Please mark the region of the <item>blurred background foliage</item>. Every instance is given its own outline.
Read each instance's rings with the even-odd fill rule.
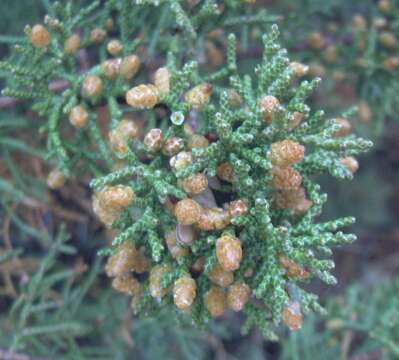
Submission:
[[[254,6],[264,7],[273,15],[279,16],[284,39],[294,59],[322,65],[323,86],[313,99],[315,106],[327,108],[332,117],[350,106],[366,102],[372,115],[366,122],[360,118],[352,123],[356,131],[373,139],[375,143],[373,151],[360,159],[360,170],[352,182],[338,182],[321,179],[330,198],[323,218],[352,215],[358,218],[354,230],[360,238],[356,243],[335,252],[337,287],[328,290],[318,283],[312,285],[320,295],[329,312],[326,317],[308,316],[302,329],[295,333],[281,333],[281,343],[265,342],[255,330],[244,338],[239,331],[241,319],[231,314],[206,329],[197,329],[187,322],[179,325],[176,313],[162,313],[157,319],[132,317],[127,300],[113,291],[103,273],[102,259],[96,257],[97,249],[106,243],[109,235],[99,228],[90,210],[90,191],[84,181],[70,183],[64,190],[50,192],[46,187],[45,180],[48,171],[42,139],[31,136],[39,130],[35,115],[22,104],[10,107],[0,103],[0,358],[28,354],[34,358],[97,359],[210,359],[319,359],[344,359],[363,360],[399,358],[399,283],[395,276],[399,268],[399,172],[398,69],[391,73],[383,72],[379,65],[384,49],[371,47],[377,35],[375,26],[367,27],[364,34],[368,48],[366,64],[356,66],[356,59],[362,54],[348,38],[353,34],[353,16],[360,15],[371,25],[381,16],[389,22],[390,30],[399,38],[399,1],[390,0],[391,11],[381,13],[381,2],[369,0],[297,0],[259,1]],[[2,0],[0,15],[0,57],[6,56],[11,42],[21,36],[24,25],[41,21],[50,0]],[[323,33],[328,44],[336,46],[340,50],[336,63],[325,63],[325,48],[317,50],[308,48],[309,35],[315,32]],[[250,42],[245,42],[245,26],[240,42],[250,48]],[[391,53],[398,55],[398,45]]]

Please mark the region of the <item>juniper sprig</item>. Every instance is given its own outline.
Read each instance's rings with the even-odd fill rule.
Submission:
[[[247,316],[245,330],[256,324],[267,337],[274,338],[273,325],[283,320],[292,331],[301,327],[303,314],[313,310],[321,311],[316,296],[301,288],[301,284],[317,277],[329,285],[337,282],[331,271],[335,265],[329,258],[333,246],[346,244],[355,240],[355,235],[343,233],[340,229],[353,223],[354,219],[350,217],[319,223],[315,221],[328,197],[315,181],[315,175],[326,172],[340,179],[351,179],[357,168],[355,156],[367,150],[372,142],[347,134],[343,121],[326,119],[322,111],[313,111],[306,102],[321,79],[300,81],[308,69],[305,65],[289,61],[286,50],[277,43],[278,30],[275,24],[263,38],[264,51],[262,59],[251,74],[242,74],[236,58],[236,40],[233,34],[228,36],[227,63],[211,75],[195,61],[182,64],[173,52],[169,53],[162,84],[141,84],[126,92],[126,100],[133,109],[141,111],[152,125],[143,137],[119,137],[128,146],[115,153],[123,163],[116,171],[91,181],[95,190],[94,209],[102,221],[118,230],[111,247],[101,253],[110,255],[106,271],[122,286],[118,289],[133,295],[133,306],[137,312],[149,313],[173,304],[179,309],[188,313],[198,323],[203,323],[213,316],[223,315],[226,305],[234,310],[242,310]],[[153,113],[161,108],[166,109],[157,119]],[[134,272],[147,274],[135,281]]]

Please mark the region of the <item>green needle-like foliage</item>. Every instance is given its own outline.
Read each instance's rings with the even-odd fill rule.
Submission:
[[[306,101],[321,80],[299,81],[298,64],[290,62],[286,52],[277,42],[278,32],[276,25],[263,38],[264,51],[262,61],[255,68],[254,74],[242,74],[235,55],[235,36],[229,35],[227,64],[215,74],[205,73],[195,61],[181,66],[172,52],[168,57],[169,89],[159,95],[146,89],[171,113],[160,120],[159,129],[151,129],[142,142],[136,138],[125,153],[118,156],[127,164],[109,175],[92,180],[92,186],[97,191],[98,203],[95,209],[100,218],[117,213],[113,225],[118,231],[111,248],[104,250],[103,254],[112,254],[108,264],[108,273],[113,276],[132,276],[120,273],[119,262],[130,256],[128,252],[140,248],[150,265],[143,272],[151,271],[149,277],[140,278],[140,291],[134,291],[134,306],[137,311],[152,312],[174,303],[178,308],[190,311],[190,316],[198,323],[206,322],[213,311],[208,292],[219,282],[211,275],[216,264],[234,276],[235,283],[243,284],[251,290],[241,307],[247,316],[244,332],[256,324],[268,338],[275,338],[272,326],[283,319],[292,330],[300,326],[303,313],[320,309],[316,296],[301,288],[302,283],[316,277],[329,284],[337,282],[331,272],[335,264],[328,257],[333,246],[346,244],[355,240],[355,236],[339,231],[355,221],[351,217],[320,223],[315,222],[327,198],[315,181],[315,175],[326,173],[341,179],[351,179],[354,171],[354,157],[371,147],[370,142],[352,135],[338,134],[343,125],[336,121],[325,119],[323,112],[311,110]],[[208,185],[198,192],[186,186],[194,175],[205,176]],[[235,295],[233,285],[227,284],[220,289],[220,303],[227,292],[229,307]],[[167,152],[171,139],[182,145],[174,155]],[[194,136],[200,136],[206,143],[199,147],[190,145]],[[118,208],[112,208],[126,194],[130,194],[129,202]],[[133,256],[130,270],[137,271],[137,259]],[[236,211],[236,200],[245,203],[244,209]],[[153,104],[147,104],[145,115],[151,116]],[[173,246],[164,240],[171,234],[175,241]],[[204,267],[198,271],[194,265],[202,259]],[[187,277],[191,282],[186,286],[179,286]],[[150,275],[162,268],[159,278]],[[222,249],[223,240],[228,244]],[[294,123],[299,114],[301,120]],[[132,102],[134,108],[140,105]],[[176,250],[182,251],[177,257]]]

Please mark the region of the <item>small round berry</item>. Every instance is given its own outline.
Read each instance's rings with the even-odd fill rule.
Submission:
[[[279,255],[279,262],[280,266],[284,268],[286,271],[286,276],[289,278],[294,278],[305,279],[309,277],[309,272],[305,270],[294,261],[291,259],[283,255]]]
[[[116,56],[122,51],[123,47],[122,43],[118,40],[111,40],[107,45],[107,50],[110,55],[115,56]]]
[[[226,297],[224,293],[220,288],[216,287],[212,287],[205,293],[204,298],[204,302],[207,309],[213,318],[214,317],[219,317],[223,315],[226,307]]]
[[[358,105],[358,116],[360,121],[365,122],[370,122],[373,115],[370,107],[367,102],[363,101],[361,101]]]
[[[176,235],[176,231],[171,231],[167,233],[166,232],[165,239],[166,243],[169,250],[173,258],[178,259],[182,257],[187,256],[189,253],[189,249],[179,245],[177,241]]]
[[[251,291],[248,285],[243,282],[239,281],[233,284],[228,288],[227,297],[227,303],[230,309],[235,310],[233,311],[238,312],[242,310],[245,305],[248,301],[251,293]]]
[[[340,125],[340,129],[339,130],[335,132],[335,136],[340,137],[341,137],[345,136],[349,134],[351,130],[351,124],[347,119],[343,118],[336,118],[335,121]]]
[[[140,284],[136,278],[135,278],[130,274],[124,274],[114,278],[112,282],[112,287],[119,292],[121,292],[128,295],[137,295],[140,291]]]
[[[158,89],[160,94],[165,95],[169,94],[170,88],[170,75],[169,70],[165,67],[160,67],[154,74],[154,84]]]
[[[339,159],[342,165],[344,165],[347,169],[349,171],[353,174],[356,173],[359,168],[359,164],[357,160],[353,157],[349,156],[348,157],[344,157]]]
[[[213,91],[213,88],[211,84],[207,83],[203,83],[203,84],[198,85],[187,92],[184,96],[185,101],[195,109],[200,109],[209,102],[211,96]]]
[[[110,256],[107,261],[105,268],[106,272],[109,277],[113,277],[121,275],[129,272],[134,270],[136,262],[138,256],[138,252],[136,248],[130,241],[126,241],[117,247],[115,253]]]
[[[319,50],[323,48],[325,45],[326,41],[324,35],[319,32],[314,32],[308,36],[308,43],[311,48],[315,50]]]
[[[179,153],[184,147],[184,142],[182,138],[174,137],[172,137],[167,140],[163,146],[162,151],[164,155],[171,157]]]
[[[270,149],[268,156],[272,163],[277,166],[283,167],[287,167],[292,165],[302,160],[304,157],[305,148],[300,144],[292,140],[286,140],[281,141],[271,144]]]
[[[391,32],[387,31],[381,32],[378,39],[379,39],[380,44],[386,48],[392,49],[396,47],[397,45],[397,39],[395,35]]]
[[[302,326],[303,322],[303,317],[300,306],[299,302],[295,301],[291,301],[286,307],[284,307],[282,314],[282,318],[283,322],[287,325],[290,330],[293,331],[299,330]]]
[[[163,135],[161,130],[157,128],[154,128],[149,131],[144,138],[144,145],[147,151],[154,153],[159,151],[162,149],[163,143]]]
[[[248,209],[248,204],[245,200],[239,199],[229,203],[229,205],[228,210],[231,217],[242,216],[248,214],[249,207]]]
[[[42,48],[46,47],[50,44],[51,38],[51,36],[47,29],[42,25],[41,24],[37,24],[32,27],[30,34],[30,41],[32,45],[36,48]]]
[[[159,265],[156,265],[151,269],[149,277],[149,287],[150,295],[154,298],[161,298],[165,296],[169,291],[171,287],[162,287],[162,282],[164,275],[170,272],[171,270],[170,266],[167,264],[163,264]]]
[[[240,263],[242,259],[242,249],[240,240],[230,235],[224,235],[216,240],[216,256],[220,265],[227,271],[232,271],[236,270],[240,267]]]
[[[64,173],[57,169],[52,169],[48,175],[47,180],[47,185],[49,188],[54,190],[59,189],[65,184],[66,180]]]
[[[73,107],[71,111],[69,116],[69,120],[72,125],[73,126],[78,129],[82,127],[86,124],[88,120],[88,116],[89,116],[87,111],[83,106],[79,105]]]
[[[208,274],[207,273],[209,279],[214,283],[223,288],[227,287],[232,284],[234,280],[234,276],[233,272],[229,271],[227,271],[223,268],[217,263]]]
[[[142,84],[129,90],[126,94],[126,100],[129,105],[134,108],[141,109],[151,109],[157,104],[158,100],[158,92],[157,88],[153,85],[149,84]]]
[[[217,176],[222,180],[229,182],[233,182],[234,178],[234,172],[233,168],[230,163],[226,162],[225,162],[218,165],[216,171]]]
[[[175,304],[178,308],[182,310],[186,310],[190,308],[195,299],[197,286],[195,280],[190,277],[191,276],[186,275],[176,280],[174,284],[173,291],[173,299]]]
[[[140,67],[140,60],[138,56],[133,54],[123,58],[120,67],[120,73],[122,77],[126,80],[130,80],[131,79],[135,76],[138,71]]]
[[[80,35],[76,34],[73,34],[67,39],[64,45],[64,53],[68,55],[72,55],[76,53],[80,46],[81,42],[81,40]]]
[[[261,98],[258,102],[258,106],[262,109],[263,115],[263,120],[266,122],[272,122],[273,112],[277,106],[278,107],[280,104],[279,100],[275,97],[270,95],[266,95]]]
[[[309,70],[309,66],[298,62],[292,62],[290,65],[291,68],[293,72],[293,75],[294,79],[298,79],[308,74]]]
[[[84,80],[82,86],[82,91],[85,96],[90,97],[96,97],[100,95],[101,95],[103,87],[102,85],[102,81],[99,76],[93,75],[88,75]]]
[[[273,177],[272,178],[272,184],[273,188],[279,190],[283,190],[298,189],[301,185],[302,178],[299,172],[291,167],[284,167],[274,166],[272,170]]]
[[[106,32],[104,29],[98,28],[96,28],[92,30],[90,34],[90,39],[92,43],[99,44],[103,41],[106,36]]]
[[[193,174],[186,178],[182,181],[182,186],[185,192],[189,194],[190,195],[196,195],[204,191],[208,186],[208,180],[206,176],[202,173],[195,173],[197,174]]]
[[[220,230],[224,229],[229,224],[231,219],[229,212],[223,209],[219,208],[204,208],[201,213],[200,217],[196,225],[197,228],[205,231]]]
[[[183,199],[178,202],[175,207],[174,211],[178,222],[183,225],[191,225],[196,223],[200,218],[202,210],[201,206],[195,201],[191,199]]]
[[[187,145],[188,149],[193,150],[191,149],[198,148],[204,148],[208,146],[209,144],[209,142],[205,136],[197,134],[193,134],[188,138]]]
[[[181,151],[170,159],[170,166],[177,171],[186,168],[192,161],[192,156],[191,152]]]
[[[120,68],[121,60],[119,59],[111,59],[105,61],[101,63],[101,69],[106,78],[110,80],[113,80],[117,78]]]
[[[113,151],[119,153],[126,153],[128,150],[128,141],[137,138],[139,130],[135,122],[131,120],[127,119],[122,119],[114,130],[110,131],[109,136],[110,146]]]

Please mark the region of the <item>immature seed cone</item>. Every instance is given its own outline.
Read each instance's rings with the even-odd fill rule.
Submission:
[[[123,58],[120,67],[120,73],[122,77],[126,80],[129,80],[133,78],[138,71],[140,67],[140,60],[138,56],[133,54]]]
[[[64,53],[68,55],[71,55],[76,53],[79,48],[81,43],[81,39],[79,35],[77,34],[73,34],[67,39],[64,45]]]
[[[105,61],[101,63],[101,69],[106,78],[110,79],[108,80],[113,80],[117,78],[120,68],[121,60],[119,59],[111,59]]]
[[[78,129],[82,127],[87,123],[88,117],[88,113],[84,107],[80,105],[73,107],[69,116],[69,120],[73,127],[78,128]]]
[[[162,149],[163,143],[163,135],[161,130],[156,128],[154,128],[149,131],[144,138],[144,145],[147,151],[154,153],[159,151]]]
[[[335,133],[335,136],[340,137],[341,137],[345,136],[349,134],[351,130],[351,124],[347,119],[343,118],[336,118],[335,121],[340,125],[340,129]]]
[[[239,199],[229,203],[229,205],[228,210],[231,217],[242,216],[246,215],[248,213],[249,207],[248,209],[248,204],[245,200]]]
[[[96,97],[100,95],[101,95],[103,87],[102,85],[102,81],[99,76],[93,75],[88,75],[83,82],[82,87],[82,91],[85,96],[90,97]]]
[[[279,262],[280,266],[286,270],[286,276],[289,278],[294,278],[305,279],[309,277],[309,272],[305,270],[294,261],[291,259],[283,255],[279,255]]]
[[[279,100],[275,97],[270,95],[266,95],[261,98],[258,102],[258,106],[262,109],[263,113],[263,120],[266,122],[272,122],[273,112],[277,106],[278,107],[280,104]]]
[[[227,271],[232,271],[236,270],[240,267],[240,263],[242,259],[242,251],[241,244],[240,240],[230,235],[224,235],[216,240],[216,256],[220,265]]]
[[[216,171],[217,176],[222,180],[229,182],[233,182],[234,178],[234,170],[230,163],[226,162],[225,162],[218,165]]]
[[[171,231],[167,233],[166,232],[165,238],[167,246],[173,258],[178,259],[182,257],[187,256],[189,253],[189,249],[180,245],[177,241],[176,235],[176,231]]]
[[[224,293],[220,288],[216,287],[212,287],[205,293],[204,300],[205,305],[212,317],[219,317],[223,315],[225,310],[226,304],[226,297]]]
[[[356,173],[359,167],[359,163],[358,162],[354,157],[348,156],[349,157],[344,157],[339,159],[342,164],[353,174]]]
[[[186,275],[176,280],[174,284],[173,291],[173,299],[175,304],[178,308],[182,310],[186,310],[190,308],[195,299],[197,286],[195,280],[190,277],[191,276]]]
[[[233,89],[229,89],[228,92],[228,96],[229,104],[232,106],[237,107],[241,105],[243,101],[242,97],[239,95],[237,91]]]
[[[221,265],[217,263],[208,274],[208,278],[214,283],[219,286],[223,288],[227,287],[232,284],[234,280],[234,276],[233,272],[230,271],[226,271]]]
[[[169,265],[165,264],[160,264],[162,265],[157,265],[152,268],[150,272],[149,281],[149,290],[152,297],[157,298],[161,298],[165,296],[169,291],[171,287],[162,287],[161,285],[164,275],[171,271],[171,269]]]
[[[382,0],[378,1],[378,9],[383,13],[387,14],[391,11],[392,7],[391,6],[391,2],[388,0]]]
[[[160,67],[154,74],[154,84],[158,89],[160,94],[165,95],[169,94],[170,88],[170,83],[169,85],[170,79],[170,75],[169,70],[165,67]]]
[[[309,70],[309,66],[298,62],[292,62],[290,65],[293,71],[293,75],[294,79],[298,79],[308,74]]]
[[[171,157],[178,154],[184,147],[184,142],[182,138],[176,137],[172,137],[167,140],[163,146],[162,151],[164,155]]]
[[[302,178],[299,172],[291,167],[284,167],[274,166],[272,170],[273,175],[272,180],[272,185],[274,189],[281,190],[291,190],[298,189],[301,185]]]
[[[135,278],[130,274],[124,274],[114,278],[112,282],[112,287],[116,290],[125,294],[130,295],[135,295],[139,293],[140,291],[140,284],[136,278]]]
[[[52,169],[48,175],[47,180],[47,185],[49,188],[54,190],[59,189],[64,185],[66,181],[66,177],[65,176],[61,171],[57,169]]]
[[[106,272],[109,277],[119,276],[134,270],[137,262],[138,256],[138,252],[136,248],[130,241],[126,241],[117,247],[115,253],[108,258],[107,263],[105,267]]]
[[[245,305],[248,301],[251,293],[251,291],[248,285],[243,282],[239,281],[233,284],[228,288],[227,297],[227,301],[229,308],[237,312],[241,311]]]
[[[110,131],[109,136],[110,146],[112,150],[117,153],[126,153],[128,150],[128,141],[137,138],[139,130],[135,122],[131,120],[127,119],[122,119],[114,130]]]
[[[103,41],[106,36],[106,32],[104,29],[98,28],[96,28],[91,31],[90,38],[91,42],[96,43],[94,44],[99,44]]]
[[[297,127],[302,121],[304,117],[304,114],[300,112],[294,111],[296,112],[293,112],[290,120],[288,124],[289,131]]]
[[[208,83],[204,83],[199,85],[198,85],[187,92],[184,96],[185,101],[189,104],[195,109],[199,110],[200,109],[209,102],[213,89],[212,85]]]
[[[205,258],[203,257],[199,257],[192,265],[190,270],[193,272],[198,273],[202,273],[204,271],[205,265]]]
[[[200,193],[204,191],[208,186],[208,180],[206,176],[202,173],[198,173],[191,175],[183,180],[182,181],[182,187],[187,194],[191,195],[195,195]]]
[[[197,228],[205,231],[220,230],[224,229],[230,222],[231,218],[229,212],[223,209],[219,208],[203,208],[198,221],[196,225]]]
[[[299,302],[295,301],[292,301],[284,308],[282,314],[282,318],[283,322],[287,325],[290,330],[293,331],[299,330],[302,326],[303,322],[303,317],[300,306]]]
[[[111,40],[107,45],[107,50],[110,55],[115,56],[116,56],[122,51],[123,47],[122,43],[118,40]]]
[[[294,141],[290,140],[284,140],[271,144],[270,149],[268,156],[272,163],[277,166],[283,167],[287,167],[292,165],[302,160],[304,157],[305,148],[300,144]]]
[[[126,100],[129,105],[134,108],[141,109],[151,109],[157,104],[158,100],[158,92],[157,88],[153,85],[149,84],[143,84],[130,89],[126,94]]]
[[[189,136],[187,144],[188,149],[191,150],[195,148],[204,148],[208,146],[209,144],[209,142],[205,136],[197,134],[191,134],[193,135]]]
[[[48,46],[49,45],[51,40],[51,36],[47,29],[42,25],[41,24],[37,24],[32,27],[30,34],[30,41],[32,45],[36,48],[43,48]]]
[[[178,202],[175,207],[174,211],[178,222],[183,225],[191,225],[196,223],[200,218],[202,210],[201,206],[195,201],[191,199],[183,199]]]
[[[334,45],[330,45],[324,50],[323,55],[323,56],[325,60],[328,64],[333,64],[337,62],[338,58],[338,50],[336,46]]]
[[[206,53],[207,59],[210,65],[214,67],[217,67],[221,66],[224,62],[224,55],[223,51],[216,46],[213,41],[206,41],[205,46]]]
[[[274,201],[277,208],[284,209],[293,209],[296,213],[301,214],[305,213],[313,204],[312,201],[308,200],[304,191],[302,187],[298,189],[290,190],[286,190],[276,191],[274,195]]]
[[[321,64],[316,62],[313,62],[309,64],[309,75],[311,75],[313,77],[319,77],[321,78],[325,76],[326,72],[326,68]]]

